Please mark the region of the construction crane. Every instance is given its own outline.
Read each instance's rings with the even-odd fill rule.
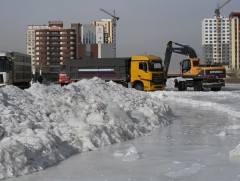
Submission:
[[[120,18],[115,15],[115,10],[113,14],[112,14],[108,12],[103,9],[100,9],[100,10],[109,15],[112,17],[112,41],[114,48],[114,57],[116,57],[116,30],[117,22]]]
[[[218,4],[218,6],[215,10],[215,14],[217,22],[217,29],[216,27],[217,31],[217,63],[221,63],[220,59],[221,55],[221,32],[222,34],[221,29],[221,22],[220,9],[222,8],[232,0],[229,0],[227,1],[221,5]]]

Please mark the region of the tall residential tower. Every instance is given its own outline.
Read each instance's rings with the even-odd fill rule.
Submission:
[[[220,38],[220,42],[218,42],[220,44],[219,48],[221,50],[217,51],[218,44],[217,43],[217,37],[218,39],[217,32],[217,20],[215,16],[214,18],[210,19],[204,19],[202,22],[202,37],[203,55],[203,59],[207,62],[228,64],[229,62],[229,58],[230,54],[229,53],[230,37],[229,32],[230,34],[229,27],[229,20],[228,18],[220,17],[221,24],[220,22],[221,29]]]

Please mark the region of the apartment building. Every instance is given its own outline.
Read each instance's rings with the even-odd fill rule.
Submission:
[[[75,29],[71,28],[65,29],[67,28],[63,28],[63,22],[61,21],[49,21],[49,27],[46,29],[41,29],[35,30],[35,64],[36,72],[40,72],[40,74],[42,73],[50,79],[56,79],[56,74],[58,74],[62,66],[64,66],[67,60],[76,58],[76,33]]]
[[[228,18],[220,17],[220,21],[221,31],[219,35],[220,37],[220,42],[218,42],[220,44],[219,48],[220,48],[219,52],[217,49],[218,47],[217,40],[218,37],[217,32],[217,20],[215,16],[214,18],[204,19],[202,22],[202,38],[203,56],[203,60],[204,58],[205,62],[218,63],[228,64],[230,55],[229,52],[230,39],[229,20]]]
[[[240,12],[233,12],[229,14],[230,24],[230,55],[231,53],[230,60],[230,66],[232,70],[240,75]]]

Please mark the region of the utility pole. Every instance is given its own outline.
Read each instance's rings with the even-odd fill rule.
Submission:
[[[222,49],[221,42],[222,42],[221,37],[222,32],[221,29],[221,24],[222,20],[220,14],[220,9],[222,8],[232,0],[229,0],[227,1],[221,5],[218,4],[217,8],[215,10],[216,22],[217,20],[216,24],[217,22],[217,63],[221,63],[221,62],[220,58],[222,54],[222,50],[220,49]]]
[[[116,59],[116,30],[117,22],[120,18],[115,15],[115,9],[113,14],[112,14],[108,12],[103,9],[100,9],[100,10],[109,15],[112,17],[112,41],[114,48],[114,56]]]

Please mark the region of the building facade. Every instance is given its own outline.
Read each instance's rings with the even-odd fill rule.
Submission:
[[[32,65],[32,70],[35,75],[35,30],[43,29],[47,29],[48,27],[48,25],[29,25],[26,32],[26,53],[29,55],[31,55]]]
[[[230,54],[231,52],[230,61],[231,59],[230,64],[231,69],[239,75],[240,75],[240,12],[233,12],[229,14],[230,24],[230,46]]]
[[[229,60],[230,54],[229,52],[230,40],[229,19],[227,18],[220,17],[221,34],[217,35],[217,20],[215,16],[214,18],[210,19],[204,19],[202,22],[202,40],[203,54],[203,58],[205,62],[218,63],[229,64]],[[221,49],[218,52],[217,48],[219,47]],[[217,41],[219,35],[220,36],[219,38],[220,42]],[[218,42],[220,46],[217,45]]]
[[[81,38],[82,44],[103,44],[104,42],[104,31],[103,26],[84,25],[82,25],[81,33],[82,39]]]
[[[36,72],[43,74],[50,79],[56,79],[56,74],[58,74],[62,66],[64,66],[67,60],[76,58],[76,33],[75,29],[71,28],[67,29],[63,27],[63,22],[59,21],[50,21],[49,23],[49,27],[46,29],[41,29],[35,30],[35,66]]]
[[[108,21],[104,22],[108,25],[104,26],[100,24],[82,25],[79,23],[72,23],[70,28],[64,28],[62,21],[49,21],[49,25],[29,25],[26,34],[26,49],[27,54],[31,55],[32,61],[33,73],[39,74],[43,75],[46,79],[53,80],[57,81],[57,75],[65,65],[67,61],[71,59],[92,58],[114,58],[114,49],[113,44],[109,43],[112,39],[109,33],[106,33],[105,30],[110,31],[108,26],[110,26]]]
[[[108,33],[105,33],[105,29],[109,29],[100,24],[99,22],[98,26],[96,23],[94,23],[90,25],[82,25],[81,30],[81,43],[82,41],[81,49],[81,53],[80,57],[85,58],[113,58],[114,56],[114,47],[112,43],[107,43],[110,42],[108,38],[106,38],[106,37]]]
[[[102,26],[104,29],[104,42],[102,43],[106,44],[110,44],[113,43],[113,33],[112,20],[110,19],[103,19],[101,20],[92,22],[92,25],[95,26]]]

